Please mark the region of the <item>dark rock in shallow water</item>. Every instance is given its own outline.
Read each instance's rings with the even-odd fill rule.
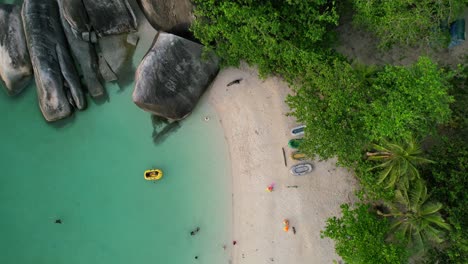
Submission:
[[[4,4],[0,4],[0,75],[2,80],[9,95],[15,95],[22,91],[28,84],[32,77],[32,68],[28,52],[24,35],[22,22],[21,18],[20,7],[16,5]]]
[[[73,60],[67,50],[67,45],[60,21],[60,17],[57,4],[55,0],[25,0],[23,4],[22,15],[26,39],[35,75],[39,104],[41,110],[44,116],[47,121],[55,121],[66,117],[70,115],[72,110],[67,98],[67,94],[66,90],[69,89],[71,98],[78,109],[83,109],[86,105],[85,98],[80,86],[80,81],[73,63]]]
[[[193,10],[193,6],[190,0],[137,0],[144,14],[150,23],[155,29],[165,31],[170,31],[174,28],[177,28],[179,32],[183,27],[187,32],[194,18],[192,11]]]
[[[99,45],[101,52],[102,56],[114,74],[118,76],[124,66],[124,64],[130,60],[133,53],[136,47],[127,42],[127,34],[122,34],[120,35],[107,36],[99,39]]]
[[[78,16],[79,14],[86,15],[83,5],[76,4],[75,2],[82,2],[79,0],[63,0],[59,1],[61,20],[65,34],[71,49],[74,58],[83,74],[85,86],[92,97],[99,97],[104,95],[105,91],[97,75],[99,71],[98,65],[98,61],[94,46],[92,43],[83,40],[77,36],[65,16],[66,15],[70,16],[73,15]],[[73,8],[73,11],[68,10]]]
[[[164,33],[160,33],[157,38],[153,46],[143,59],[138,68],[135,75],[135,88],[133,94],[133,99],[134,103],[144,110],[159,116],[172,120],[180,120],[190,114],[201,96],[216,75],[219,69],[218,64],[218,59],[212,55],[207,61],[201,58],[203,46],[171,34]]]
[[[80,0],[58,0],[60,7],[60,11],[63,18],[67,21],[70,28],[77,39],[82,39],[82,32],[90,32],[90,27],[87,13],[82,1]]]
[[[82,0],[84,4],[90,21],[93,28],[100,37],[107,35],[112,35],[136,31],[137,27],[136,18],[132,9],[127,0],[103,0],[99,1],[95,0]]]

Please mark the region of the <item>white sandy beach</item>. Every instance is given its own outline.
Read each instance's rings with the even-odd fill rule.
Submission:
[[[208,91],[209,102],[215,107],[224,129],[232,166],[233,240],[237,241],[236,245],[230,244],[233,264],[288,263],[294,264],[329,263],[339,259],[334,250],[333,242],[328,239],[320,239],[320,233],[327,218],[339,214],[340,204],[352,201],[356,183],[352,175],[343,168],[336,168],[334,161],[311,161],[315,167],[313,172],[305,176],[292,176],[289,172],[289,167],[297,162],[288,157],[292,150],[286,144],[291,137],[289,129],[296,125],[294,118],[285,116],[289,109],[284,101],[290,91],[286,84],[277,78],[259,79],[254,69],[244,66],[239,69],[229,68],[221,71]],[[283,231],[283,219],[289,219],[291,228],[288,232]],[[244,80],[227,88],[226,84],[239,77]],[[271,193],[266,191],[267,186],[275,182],[275,189]],[[287,168],[284,163],[282,148],[286,150]],[[297,232],[294,236],[292,230],[293,225]],[[296,184],[298,188],[287,188]]]

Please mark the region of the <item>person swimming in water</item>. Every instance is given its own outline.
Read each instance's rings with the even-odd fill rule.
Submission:
[[[200,227],[197,227],[196,229],[190,232],[191,236],[193,236],[199,232],[200,231]]]

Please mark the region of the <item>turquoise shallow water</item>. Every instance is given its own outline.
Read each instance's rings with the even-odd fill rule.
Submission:
[[[170,264],[201,263],[213,264],[227,263],[229,252],[223,250],[222,245],[229,243],[231,219],[230,188],[227,151],[221,126],[216,115],[207,103],[199,104],[194,113],[187,118],[178,129],[156,146],[151,137],[153,129],[150,115],[137,108],[131,101],[132,83],[121,89],[115,84],[108,85],[109,101],[98,104],[89,101],[89,108],[64,122],[49,125],[44,121],[37,104],[35,87],[30,87],[17,98],[9,98],[4,91],[0,93],[0,264],[30,264],[127,263],[166,263]],[[143,180],[143,171],[154,166],[164,170],[164,179],[156,183]],[[196,236],[190,236],[190,230],[198,226],[202,229]],[[144,54],[139,50],[132,60],[137,63]],[[62,218],[63,224],[55,224],[54,219]],[[208,114],[210,121],[203,120]]]

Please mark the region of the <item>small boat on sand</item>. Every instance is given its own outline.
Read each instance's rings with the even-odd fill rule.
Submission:
[[[304,140],[301,138],[297,139],[293,139],[289,140],[288,145],[290,147],[294,149],[297,149],[302,142]]]
[[[156,181],[156,180],[160,180],[162,178],[163,174],[162,170],[158,169],[149,169],[151,170],[147,170],[144,172],[144,176],[145,180]]]
[[[304,134],[304,130],[306,126],[307,125],[300,125],[291,129],[291,135],[294,136],[299,136]]]
[[[299,163],[301,164],[297,164],[291,167],[290,171],[291,173],[292,174],[296,176],[301,176],[310,173],[313,169],[313,168],[312,164],[308,163]]]
[[[292,152],[290,156],[291,156],[292,159],[297,160],[303,160],[307,159],[306,155],[303,153],[299,151],[295,151],[293,152]]]

